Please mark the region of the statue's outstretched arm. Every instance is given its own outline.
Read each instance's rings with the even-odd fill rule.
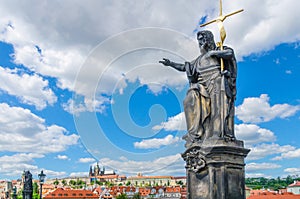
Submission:
[[[161,63],[165,65],[166,66],[170,66],[174,68],[179,71],[186,71],[185,69],[185,65],[183,64],[173,62],[168,59],[164,58],[162,59],[164,60],[158,62]]]

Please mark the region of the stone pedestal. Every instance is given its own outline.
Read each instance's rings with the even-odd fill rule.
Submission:
[[[187,199],[245,199],[245,176],[244,165],[245,167],[244,158],[246,157],[250,150],[244,148],[243,141],[236,140],[232,141],[227,141],[223,139],[212,139],[208,140],[204,140],[204,143],[193,145],[187,149],[185,153],[181,154],[186,162],[187,176]]]

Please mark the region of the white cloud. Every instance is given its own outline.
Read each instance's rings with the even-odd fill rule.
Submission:
[[[84,100],[83,102],[79,100],[69,99],[67,103],[62,104],[63,109],[68,112],[72,114],[77,115],[82,112],[88,111],[91,112],[95,111],[96,112],[100,112],[100,113],[104,112],[106,104],[108,104],[110,103],[110,99],[109,98],[100,96],[96,99],[83,98],[85,99]]]
[[[57,155],[56,158],[62,160],[68,160],[70,158],[68,156],[64,155]]]
[[[287,168],[283,170],[285,171],[283,172],[289,173],[291,175],[300,175],[300,168]]]
[[[53,178],[51,179],[56,178],[62,178],[67,176],[67,172],[63,171],[56,171],[45,169],[39,169],[39,171],[36,172],[36,174],[37,176],[40,172],[40,170],[43,170],[43,171],[46,175],[46,179],[49,178],[49,179]]]
[[[265,170],[276,169],[281,167],[282,166],[277,164],[271,163],[247,163],[246,166],[246,172],[255,171]]]
[[[182,112],[172,117],[168,118],[167,122],[163,122],[159,125],[154,126],[153,129],[154,130],[159,130],[163,129],[167,131],[181,131],[186,130],[186,125],[185,116],[184,112]]]
[[[67,88],[92,100],[90,93],[94,93],[93,80],[101,75],[101,70],[92,70],[86,71],[86,82],[76,80],[79,86],[74,89],[74,83],[76,75],[90,50],[98,44],[111,36],[132,28],[157,27],[172,29],[183,33],[192,36],[194,29],[198,27],[198,23],[201,17],[208,15],[208,21],[218,15],[217,3],[207,0],[198,1],[193,0],[188,3],[176,0],[158,1],[133,1],[129,3],[125,1],[115,1],[111,2],[101,1],[91,1],[87,4],[81,1],[59,3],[52,1],[46,3],[32,0],[29,4],[12,0],[3,2],[0,11],[0,40],[13,45],[14,49],[14,61],[19,64],[23,64],[31,70],[43,75],[57,78],[57,85],[62,88]],[[292,23],[286,23],[286,21],[293,21],[297,16],[297,9],[300,3],[290,0],[276,2],[269,0],[262,2],[258,0],[250,1],[240,1],[233,4],[224,4],[224,13],[228,13],[244,7],[244,12],[226,19],[227,43],[234,47],[239,57],[272,49],[280,43],[298,41],[300,37],[300,27]],[[179,87],[186,83],[182,76],[173,76],[166,73],[161,73],[161,70],[154,70],[147,74],[131,75],[139,78],[140,83],[149,84],[153,90],[158,91],[160,86],[152,87],[153,79],[157,82],[170,86]],[[194,38],[194,47],[175,40],[170,42],[171,46],[178,45],[184,51],[198,48]],[[107,54],[108,58],[111,52],[128,45],[114,45],[108,48]],[[108,76],[114,81],[122,79],[118,74],[112,73]],[[137,38],[124,41],[129,45],[139,42]],[[216,37],[218,37],[216,24],[212,24],[208,28],[214,30]],[[282,15],[282,10],[290,10],[289,14]],[[146,34],[142,40],[146,41],[150,37]],[[164,43],[168,42],[171,37],[159,42]],[[276,31],[279,26],[286,31]],[[95,59],[95,64],[103,61]],[[104,92],[111,92],[107,88]],[[256,5],[260,5],[258,9]]]
[[[257,178],[261,177],[268,178],[272,178],[272,176],[267,176],[266,174],[262,173],[247,173],[246,171],[246,178]]]
[[[144,161],[124,160],[113,160],[109,158],[104,158],[100,160],[101,164],[105,165],[109,165],[112,168],[119,168],[118,171],[119,173],[130,174],[135,174],[139,172],[146,174],[155,173],[155,175],[179,175],[183,175],[185,172],[184,166],[184,162],[180,154],[176,154],[174,155],[173,155],[157,158],[153,160]]]
[[[245,141],[245,144],[249,146],[249,145],[256,144],[264,142],[272,142],[276,140],[276,137],[272,131],[265,129],[259,127],[259,126],[252,124],[238,124],[240,125],[235,125],[235,132],[238,139]]]
[[[166,137],[162,138],[145,139],[140,142],[135,142],[134,145],[135,148],[147,149],[152,148],[156,148],[154,149],[160,148],[160,147],[169,145],[174,144],[180,141],[180,139],[179,137],[175,137],[172,135],[167,135]]]
[[[81,158],[77,161],[80,163],[89,163],[97,161],[93,158]]]
[[[72,172],[72,174],[71,172],[69,176],[72,177],[85,177],[89,175],[89,173],[87,172]]]
[[[57,100],[57,98],[53,92],[49,87],[49,84],[47,80],[42,80],[44,79],[37,75],[29,75],[25,73],[17,74],[21,72],[21,71],[14,70],[6,68],[0,67],[0,89],[6,92],[11,95],[17,96],[22,102],[30,105],[34,105],[38,110],[44,109],[48,104],[53,105]]]
[[[41,168],[37,168],[39,167],[35,165],[35,160],[33,159],[40,158],[44,158],[45,156],[41,154],[33,153],[19,153],[9,156],[10,155],[1,156],[0,159],[0,174],[6,176],[10,177],[21,178],[21,176],[24,170],[29,170],[32,174],[35,179],[42,169],[47,176],[48,177],[58,177],[65,176],[67,172],[62,172],[49,170]]]
[[[288,74],[292,74],[292,71],[290,70],[286,70],[285,73]]]
[[[1,138],[0,143],[0,151],[21,152],[38,152],[43,154],[47,153],[58,152],[66,150],[68,146],[77,144],[78,136],[74,134],[66,135],[67,131],[62,127],[55,125],[47,126],[44,119],[39,117],[31,112],[30,110],[17,107],[12,107],[4,103],[0,103],[0,134]],[[13,139],[14,147],[11,147],[12,141]]]
[[[294,150],[296,148],[290,145],[281,145],[273,143],[271,144],[267,144],[263,143],[263,144],[258,145],[250,148],[251,150],[247,157],[248,160],[255,160],[264,158],[268,156],[278,154],[283,153]]]
[[[276,104],[272,106],[270,106],[269,102],[269,98],[267,94],[262,94],[259,98],[253,97],[244,99],[243,103],[236,108],[236,116],[241,120],[244,122],[249,123],[247,122],[254,123],[267,122],[277,117],[282,118],[286,118],[292,116],[298,111],[300,110],[300,106],[294,106],[287,104]]]
[[[294,150],[296,149],[293,150],[284,152],[279,156],[274,157],[272,160],[276,160],[289,159],[300,158],[300,149],[298,149]]]

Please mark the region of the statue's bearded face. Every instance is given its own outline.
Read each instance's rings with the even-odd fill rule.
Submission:
[[[199,45],[200,49],[203,49],[207,51],[210,50],[214,50],[216,46],[215,45],[213,35],[210,31],[201,31],[197,33],[197,38]]]

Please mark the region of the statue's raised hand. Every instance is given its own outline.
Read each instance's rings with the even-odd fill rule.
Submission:
[[[163,58],[163,61],[159,61],[159,63],[161,63],[165,65],[166,66],[171,66],[171,61],[169,59]]]

